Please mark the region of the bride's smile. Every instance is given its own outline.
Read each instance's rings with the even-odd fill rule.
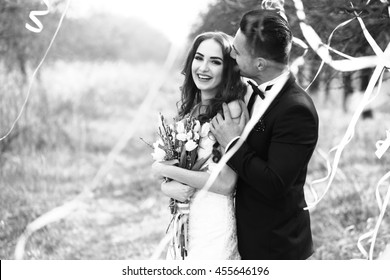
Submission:
[[[221,48],[219,44],[215,40],[209,39],[202,42],[199,46],[194,57],[191,68],[194,81],[197,87],[202,93],[202,95],[209,97],[215,96],[217,89],[220,84],[222,80],[223,66],[223,56]]]

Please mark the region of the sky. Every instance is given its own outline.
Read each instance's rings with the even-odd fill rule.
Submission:
[[[215,2],[215,0],[129,0],[77,0],[71,2],[70,10],[68,16],[86,16],[98,12],[105,12],[114,14],[142,19],[150,25],[163,32],[173,43],[180,43],[184,42],[188,34],[193,23],[197,21],[200,12],[206,10],[209,3]]]

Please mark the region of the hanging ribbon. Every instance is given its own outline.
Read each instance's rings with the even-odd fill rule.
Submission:
[[[345,26],[355,19],[353,18],[354,19],[350,19],[338,25],[331,33],[328,39],[328,41],[327,45],[324,45],[330,50],[331,50],[339,55],[349,59],[353,59],[353,57],[351,57],[330,47],[331,41],[335,32],[340,28]],[[326,61],[322,60],[319,68],[316,74],[313,79],[310,83],[306,88],[305,90],[307,91],[317,78],[320,73],[322,69],[325,64],[325,62]]]
[[[173,215],[173,228],[171,238],[172,258],[177,260],[179,255],[183,261],[187,257],[188,247],[188,221],[190,208],[188,203],[184,203],[176,202],[176,211]]]
[[[30,80],[27,92],[26,97],[18,115],[5,135],[0,137],[0,141],[2,141],[9,136],[15,127],[17,123],[21,117],[23,113],[29,99],[34,80],[37,74],[37,73],[43,64],[51,48],[60,29],[70,4],[71,0],[68,0],[64,11],[62,14],[55,32],[43,57],[38,65],[34,71]],[[27,27],[27,23],[25,28],[30,29]]]
[[[290,68],[291,71],[294,75],[295,76],[297,75],[299,71],[299,67],[301,67],[305,62],[304,58],[306,55],[309,49],[309,46],[302,40],[296,37],[293,37],[292,40],[293,44],[294,44],[302,48],[304,51],[302,55],[298,57],[291,63]]]
[[[375,67],[383,63],[383,59],[377,55],[375,56],[370,56],[360,57],[356,58],[348,56],[348,59],[342,60],[333,60],[328,50],[337,51],[333,49],[328,45],[324,44],[321,39],[311,26],[306,23],[306,16],[304,10],[303,5],[301,0],[293,0],[296,8],[296,13],[300,21],[300,25],[302,33],[312,49],[319,55],[322,60],[336,70],[344,72],[351,71],[361,70],[362,69]],[[363,34],[365,34],[367,40],[371,43],[371,39],[367,39],[367,35],[368,31]],[[337,53],[341,55],[341,52],[337,52]],[[382,54],[384,52],[380,51]]]
[[[390,130],[387,130],[386,133],[386,139],[382,141],[383,140],[378,141],[376,144],[377,151],[375,153],[376,156],[380,159],[383,155],[389,148],[390,146]]]
[[[363,32],[364,36],[376,55],[375,57],[369,56],[358,58],[349,58],[349,63],[344,60],[335,61],[330,57],[329,52],[322,43],[320,38],[311,27],[305,23],[305,14],[303,8],[302,0],[293,0],[297,10],[298,18],[301,20],[300,24],[302,32],[309,44],[323,60],[323,62],[328,64],[335,69],[341,71],[349,71],[358,70],[371,67],[375,67],[374,72],[369,82],[368,86],[358,107],[355,112],[346,132],[343,138],[338,146],[334,147],[331,151],[337,150],[331,171],[325,178],[316,181],[323,181],[329,179],[325,192],[318,200],[306,209],[313,207],[322,199],[328,190],[335,176],[343,149],[349,143],[353,137],[356,124],[365,106],[374,100],[379,94],[383,78],[384,70],[390,68],[390,42],[385,51],[382,51],[367,29],[362,19],[355,13]],[[384,202],[380,196],[379,188],[382,183],[390,177],[390,172],[389,172],[381,178],[376,188],[376,198],[380,212],[375,229],[363,234],[359,239],[357,244],[358,248],[365,257],[372,260],[377,234],[390,199],[390,186],[388,189]],[[379,159],[390,146],[390,132],[387,130],[387,139],[384,141],[377,141],[377,148],[376,154]],[[371,244],[369,254],[360,243],[367,238],[371,238]],[[377,82],[378,86],[377,93],[372,98],[371,95]],[[388,3],[388,0],[380,1]],[[390,14],[390,6],[389,8],[389,16]]]
[[[43,26],[39,19],[38,20],[37,16],[43,16],[49,14],[50,10],[48,0],[42,0],[46,6],[46,10],[36,11],[31,11],[29,15],[29,18],[34,22],[37,27],[35,27],[31,25],[28,23],[25,24],[25,28],[32,32],[36,33],[40,33],[43,29]]]
[[[380,92],[383,78],[384,71],[383,70],[379,78],[379,81],[376,93],[370,100],[368,96],[366,97],[367,101],[362,103],[362,101],[358,107],[359,114],[355,117],[356,123],[353,118],[349,126],[350,132],[347,130],[348,138],[347,138],[338,145],[329,150],[328,155],[336,151],[339,151],[340,155],[345,146],[352,140],[354,133],[354,128],[359,117],[364,108],[376,98]],[[330,177],[336,175],[332,173],[336,173],[338,166],[338,162],[339,161],[335,162],[336,158],[335,156],[333,168],[330,163],[327,155],[320,153],[320,154],[325,160],[327,164],[327,174],[325,177],[312,181],[309,186],[312,193],[315,192],[313,186],[320,183],[326,182]],[[317,204],[321,201],[328,191],[333,180],[332,178],[321,197],[313,202],[308,204],[308,206],[305,210],[314,208]],[[344,137],[347,137],[346,135]],[[336,168],[336,170],[333,169]]]
[[[324,63],[328,64],[335,69],[343,72],[348,71],[358,70],[371,67],[376,67],[367,88],[359,105],[355,112],[346,132],[339,145],[333,148],[332,150],[336,149],[336,153],[334,158],[331,173],[325,178],[329,178],[328,184],[324,193],[320,198],[320,199],[305,209],[313,208],[324,196],[329,189],[335,176],[341,156],[343,150],[353,137],[356,124],[366,105],[373,100],[371,95],[377,82],[382,80],[384,69],[390,67],[390,43],[384,52],[381,50],[367,30],[361,18],[357,16],[365,37],[377,56],[363,57],[357,58],[349,57],[345,60],[340,60],[334,61],[329,52],[330,46],[323,44],[320,38],[313,28],[306,23],[306,16],[303,8],[303,4],[301,0],[293,0],[297,11],[297,15],[300,21],[300,27],[305,38],[314,51],[320,56]],[[336,27],[336,29],[349,23],[349,20]]]
[[[390,178],[390,171],[381,178],[377,184],[375,193],[378,206],[380,213],[378,218],[374,229],[362,235],[358,240],[357,246],[360,251],[365,257],[366,259],[373,260],[373,256],[375,244],[379,229],[383,219],[387,207],[389,203],[390,197],[390,185],[388,188],[385,199],[382,200],[379,189],[384,182]],[[362,244],[363,240],[367,239],[371,237],[370,242],[371,243],[369,252],[367,252]]]

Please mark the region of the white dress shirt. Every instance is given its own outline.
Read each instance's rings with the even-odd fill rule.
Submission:
[[[281,90],[287,81],[289,77],[290,73],[289,71],[286,71],[272,80],[266,82],[259,85],[258,88],[263,92],[266,97],[272,96],[276,96]],[[254,104],[250,113],[251,117],[254,111],[259,109],[259,107],[263,106],[262,101],[261,103],[262,99],[258,96],[256,96],[256,99]],[[267,91],[265,90],[269,85],[273,85],[271,89]],[[249,96],[247,101],[246,99],[246,105],[249,101],[250,96],[254,92],[250,91],[251,94]]]

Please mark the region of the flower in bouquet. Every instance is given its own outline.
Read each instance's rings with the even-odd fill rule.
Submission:
[[[153,144],[154,152],[151,154],[152,156],[155,161],[163,161],[166,157],[167,154],[163,148],[161,148],[164,144],[162,140],[160,138],[158,141]]]
[[[200,138],[199,132],[201,127],[199,120],[193,117],[189,116],[178,122],[178,131],[180,131],[180,136],[178,133],[178,138],[180,142],[181,146],[181,154],[179,160],[179,167],[188,169],[192,169],[197,159],[197,150],[199,146],[199,142]]]
[[[191,152],[195,150],[198,146],[198,142],[197,144],[194,140],[188,140],[190,141],[186,142],[185,146],[186,152]]]
[[[153,145],[154,151],[152,154],[153,159],[161,161],[166,160],[179,159],[179,167],[188,168],[193,165],[196,159],[196,154],[199,143],[200,137],[199,133],[201,126],[199,121],[192,117],[188,117],[169,125],[166,122],[164,116],[160,113],[159,118],[158,132],[159,138]]]
[[[174,125],[168,125],[165,120],[164,116],[160,113],[158,120],[158,132],[159,138],[153,145],[154,151],[152,154],[153,159],[159,161],[178,159],[180,151],[178,146],[177,135],[177,131],[175,131]]]

